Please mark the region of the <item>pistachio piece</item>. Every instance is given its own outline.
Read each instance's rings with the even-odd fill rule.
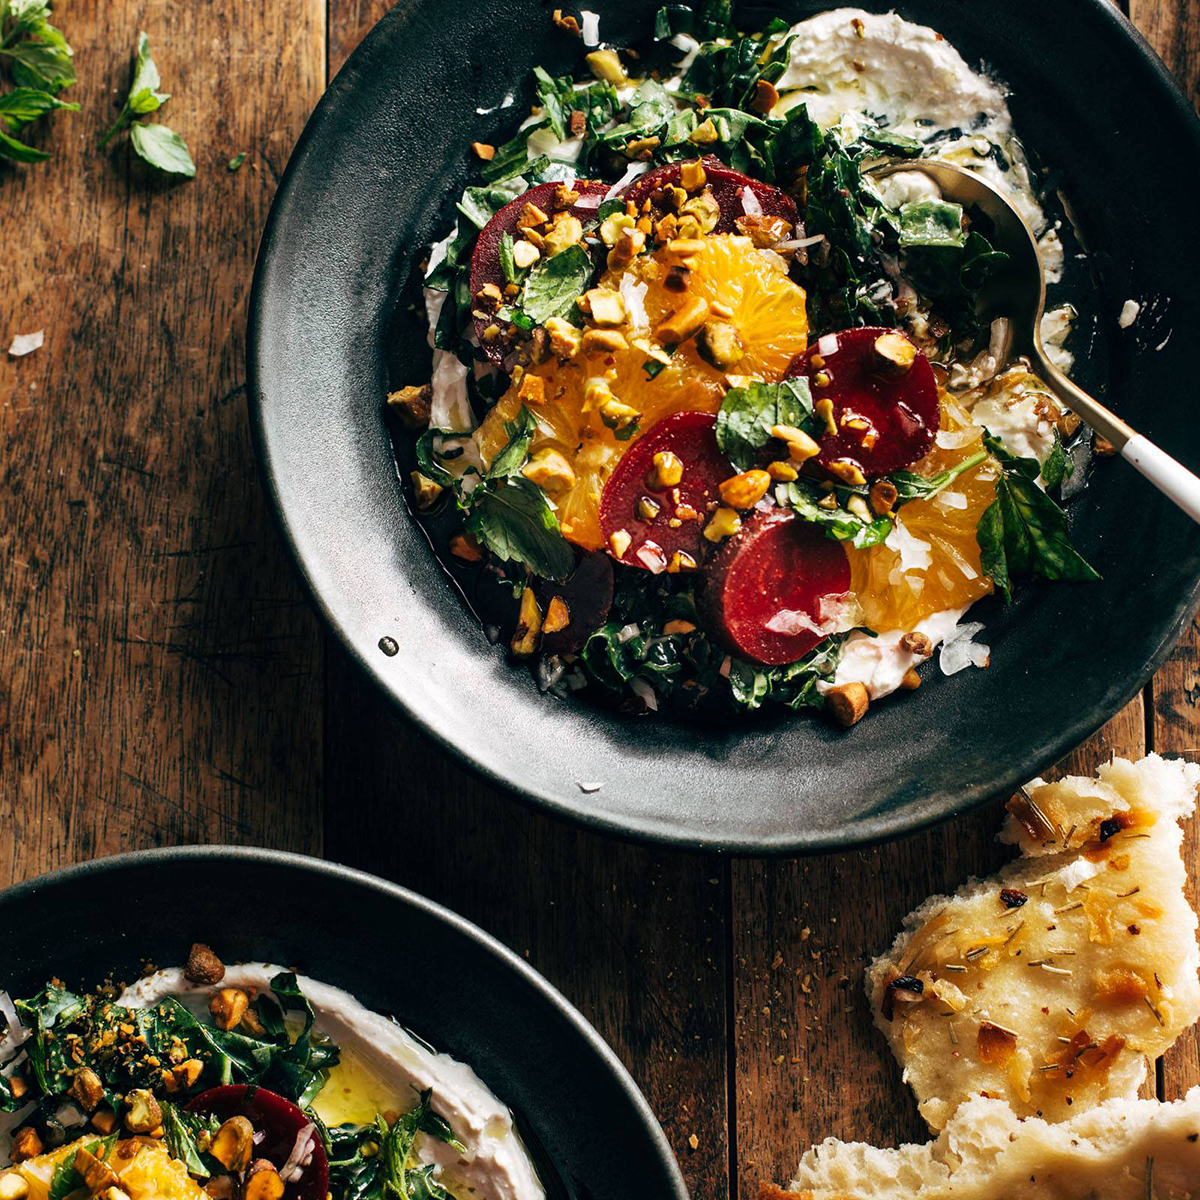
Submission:
[[[213,1136],[208,1152],[229,1171],[240,1174],[249,1165],[254,1149],[254,1128],[247,1118],[239,1115],[230,1118],[224,1122]]]
[[[745,351],[735,326],[727,321],[715,320],[707,320],[697,337],[697,349],[706,360],[719,369],[726,370],[735,366],[744,357]]]
[[[231,1030],[239,1024],[249,1005],[249,998],[246,992],[237,988],[222,988],[210,998],[209,1011],[218,1027],[225,1031]]]
[[[147,1089],[136,1089],[127,1094],[126,1099],[128,1109],[124,1117],[124,1125],[129,1132],[137,1134],[149,1134],[162,1124],[163,1115],[162,1110],[152,1092]]]

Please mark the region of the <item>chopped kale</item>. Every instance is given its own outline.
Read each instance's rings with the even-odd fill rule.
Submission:
[[[828,637],[796,663],[773,667],[767,667],[733,658],[730,666],[729,679],[735,704],[746,711],[754,711],[770,701],[794,710],[824,707],[825,700],[817,688],[817,683],[831,681],[836,670],[847,634],[842,633]]]

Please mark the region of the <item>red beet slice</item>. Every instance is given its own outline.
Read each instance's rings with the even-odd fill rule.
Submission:
[[[821,603],[826,596],[842,596],[850,587],[850,566],[843,547],[787,508],[756,512],[745,522],[742,532],[724,543],[708,565],[696,598],[703,623],[734,655],[764,664],[777,665],[795,662],[826,636],[805,626],[806,619],[819,626],[822,620]]]
[[[821,452],[815,461],[826,467],[835,460],[847,459],[859,465],[868,478],[904,468],[925,455],[932,447],[940,418],[940,404],[935,377],[927,357],[918,348],[914,362],[903,374],[890,373],[874,348],[876,339],[895,330],[868,327],[852,329],[822,336],[793,360],[785,377],[807,376],[815,403],[826,397],[833,401],[833,417],[839,432],[820,437]],[[864,430],[843,423],[843,418],[867,422]]]
[[[539,578],[535,586],[543,616],[547,616],[552,598],[559,597],[566,606],[570,618],[567,626],[557,632],[543,633],[541,647],[547,654],[566,654],[579,652],[592,632],[607,620],[614,593],[614,573],[611,559],[603,551],[584,554],[572,575],[562,584]]]
[[[675,554],[688,555],[698,566],[706,543],[701,534],[711,508],[719,502],[718,485],[737,472],[720,452],[715,435],[715,415],[688,411],[667,416],[631,445],[608,480],[601,497],[600,524],[609,552],[625,565],[661,572],[669,567]],[[679,485],[658,489],[650,483],[656,453],[671,452],[684,464]],[[613,547],[612,534],[628,534],[630,543],[619,556]]]
[[[714,156],[708,155],[701,159],[707,178],[707,185],[721,209],[721,218],[714,233],[737,233],[736,219],[746,214],[742,198],[742,190],[748,186],[758,201],[764,216],[781,216],[794,225],[798,218],[795,202],[788,195],[772,185],[754,179],[725,165]],[[669,185],[678,185],[681,173],[681,163],[671,163],[647,172],[635,180],[624,194],[624,198],[639,206],[655,192]]]
[[[299,1107],[276,1093],[261,1087],[228,1085],[210,1089],[197,1095],[187,1106],[190,1111],[213,1115],[223,1122],[234,1116],[246,1116],[262,1139],[255,1144],[253,1158],[267,1158],[279,1171],[287,1162],[301,1130],[311,1123]],[[328,1190],[328,1161],[320,1138],[314,1128],[311,1136],[312,1156],[299,1180],[286,1185],[285,1200],[325,1200]]]
[[[532,203],[550,216],[554,213],[553,196],[560,183],[552,181],[537,185],[501,208],[481,230],[472,253],[470,276],[470,290],[474,298],[487,282],[495,284],[504,292],[505,281],[500,262],[499,246],[503,233],[508,233],[517,241],[517,223],[527,203]],[[482,340],[482,332],[492,321],[474,318],[475,329],[485,356],[498,366],[510,347],[502,338],[488,343]],[[581,200],[585,197],[603,197],[610,184],[577,180],[569,185],[579,193]],[[599,205],[586,206],[577,204],[569,210],[585,225],[596,220]]]

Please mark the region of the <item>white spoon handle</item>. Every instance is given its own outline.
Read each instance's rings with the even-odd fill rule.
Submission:
[[[1128,461],[1159,490],[1176,504],[1196,522],[1200,523],[1200,479],[1176,460],[1141,434],[1135,434],[1122,447],[1121,454]]]

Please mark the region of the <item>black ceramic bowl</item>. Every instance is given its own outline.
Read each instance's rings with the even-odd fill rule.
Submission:
[[[494,1092],[511,1107],[545,1182],[548,1200],[599,1200],[608,1196],[687,1200],[686,1189],[666,1139],[638,1088],[606,1044],[569,1003],[528,965],[481,930],[449,911],[403,888],[358,871],[297,855],[226,847],[190,847],[120,855],[56,872],[0,892],[0,987],[14,995],[30,995],[55,975],[71,986],[94,986],[106,978],[133,980],[147,960],[164,966],[182,962],[193,940],[210,943],[226,961],[275,961],[352,992],[371,1009],[391,1015],[431,1044],[471,1065]]]
[[[990,601],[979,609],[993,653],[991,669],[932,678],[916,693],[884,705],[848,734],[818,720],[771,714],[716,729],[610,713],[545,697],[486,640],[407,510],[381,408],[397,334],[391,323],[398,298],[410,293],[422,248],[445,230],[469,170],[469,143],[504,139],[530,96],[527,72],[537,62],[567,69],[580,47],[551,26],[548,5],[531,0],[466,5],[448,0],[404,0],[374,29],[335,80],[295,150],[264,235],[252,301],[250,382],[263,476],[316,604],[363,669],[423,728],[487,778],[533,802],[603,829],[679,845],[759,853],[815,850],[891,836],[953,814],[1030,777],[1094,731],[1138,690],[1176,641],[1197,599],[1200,537],[1190,523],[1121,461],[1097,468],[1075,518],[1075,540],[1105,578],[1095,585],[1028,586],[1011,612]],[[1051,23],[1044,0],[910,0],[899,13],[942,31],[973,64],[984,60],[1012,86],[1011,112],[1028,145],[1070,199],[1100,277],[1099,322],[1077,331],[1075,350],[1086,365],[1104,364],[1103,393],[1120,414],[1194,468],[1200,467],[1200,426],[1193,418],[1193,340],[1200,321],[1194,266],[1200,259],[1200,226],[1190,217],[1200,188],[1200,127],[1161,64],[1108,0],[1075,0],[1055,6]],[[644,34],[658,2],[595,2],[604,38],[620,43]],[[769,15],[806,16],[821,5],[787,2],[741,10],[739,24],[756,29]],[[1129,296],[1145,302],[1138,326],[1121,332],[1115,317]],[[401,381],[419,380],[429,367],[418,350],[400,364]],[[479,116],[513,89],[518,106]],[[394,658],[377,648],[385,636],[399,644]]]

